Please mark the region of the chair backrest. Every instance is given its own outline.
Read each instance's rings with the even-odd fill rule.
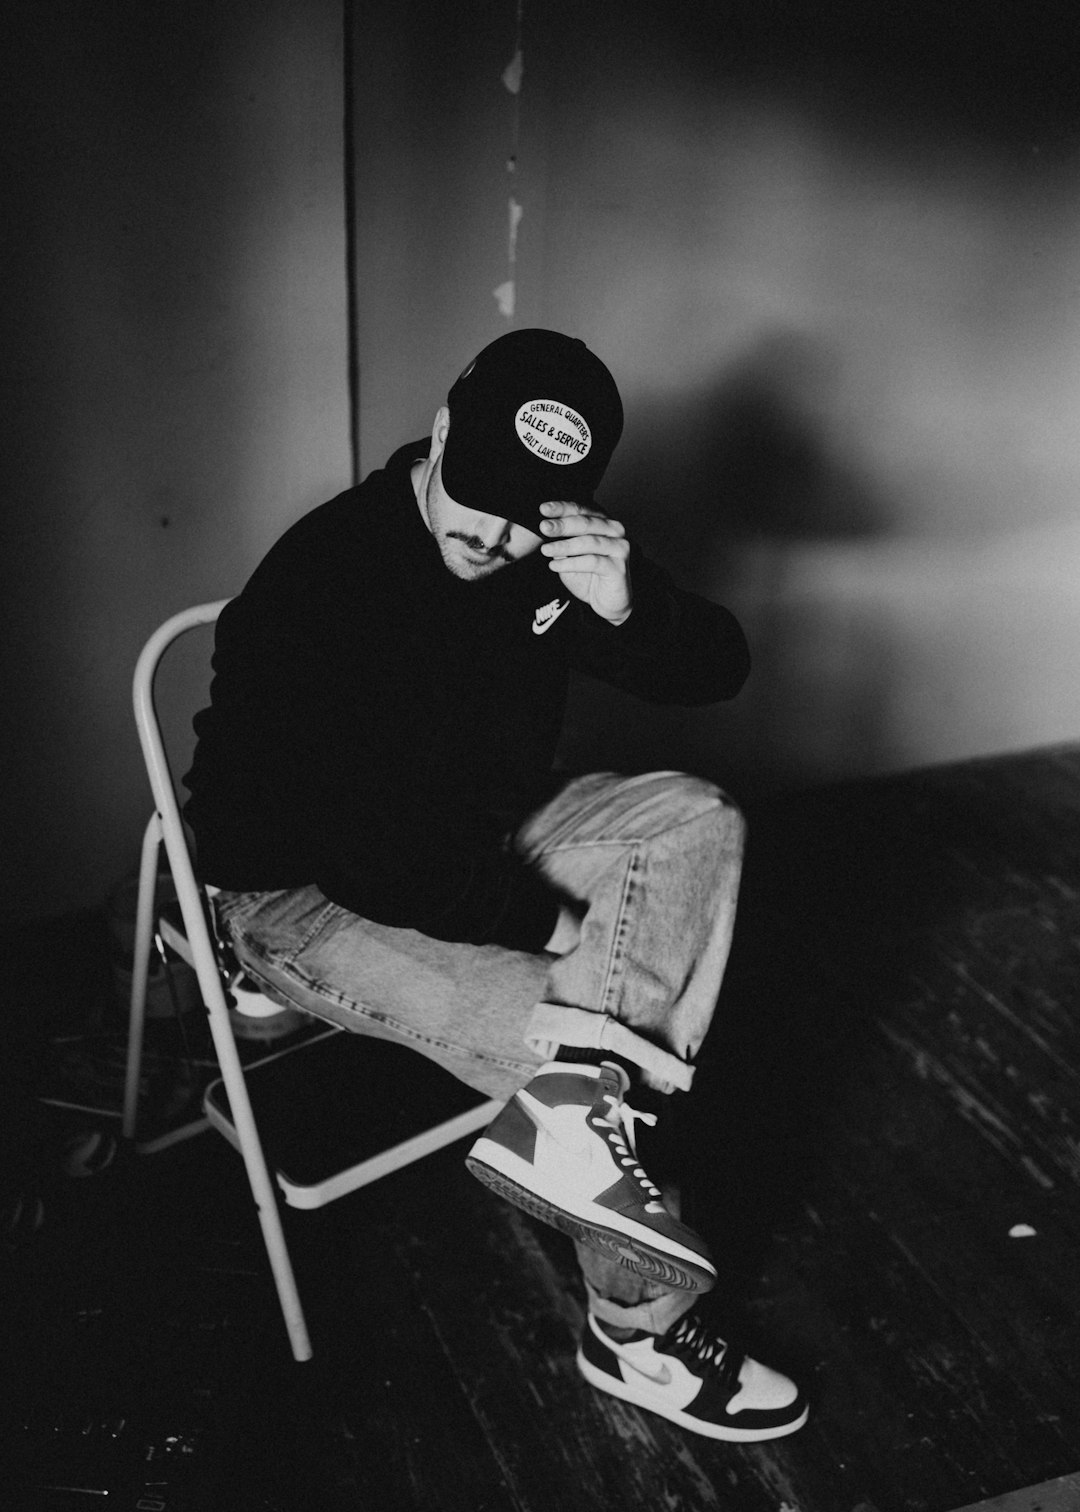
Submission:
[[[170,807],[176,807],[175,787],[155,699],[155,681],[160,663],[166,651],[182,636],[198,626],[214,624],[228,599],[191,606],[176,614],[159,626],[146,642],[137,661],[133,679],[133,700],[136,725],[155,802],[163,816]]]
[[[152,634],[138,658],[133,681],[134,715],[156,809],[144,836],[140,884],[140,917],[144,917],[143,890],[152,898],[159,839],[164,843],[186,934],[201,991],[239,1145],[244,1161],[295,1360],[310,1359],[311,1345],[277,1207],[277,1190],[266,1163],[232,1030],[225,990],[182,818],[154,696],[155,677],[164,652],[190,629],[215,622],[228,599],[191,607],[173,616]],[[132,1013],[124,1119],[125,1133],[133,1132],[141,1050],[141,1015],[136,1029],[137,982],[133,980]],[[141,927],[145,935],[142,955],[149,956],[149,910]]]
[[[133,680],[133,700],[136,725],[177,897],[196,956],[196,969],[205,993],[204,972],[215,968],[207,961],[200,963],[197,946],[204,931],[196,922],[204,919],[203,907],[155,700],[155,678],[164,653],[183,635],[196,627],[215,623],[228,598],[194,606],[178,613],[162,624],[147,641],[138,659]]]

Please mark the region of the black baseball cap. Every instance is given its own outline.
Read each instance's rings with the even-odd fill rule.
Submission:
[[[542,328],[509,332],[484,348],[455,381],[448,394],[449,429],[441,461],[442,486],[454,501],[537,531],[540,503],[550,500],[590,503],[622,432],[623,411],[618,389],[608,369],[580,339]]]

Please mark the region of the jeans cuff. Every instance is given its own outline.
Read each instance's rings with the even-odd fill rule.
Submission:
[[[621,1056],[642,1068],[647,1083],[663,1093],[677,1090],[690,1091],[695,1068],[663,1048],[644,1038],[627,1025],[605,1014],[575,1007],[539,1002],[532,1011],[524,1035],[527,1044],[545,1060],[553,1057],[558,1044],[608,1051]]]
[[[697,1294],[681,1290],[666,1292],[659,1296],[634,1303],[622,1303],[602,1296],[586,1281],[589,1311],[599,1322],[622,1328],[639,1329],[654,1334],[663,1334],[680,1317],[692,1307],[698,1299]]]

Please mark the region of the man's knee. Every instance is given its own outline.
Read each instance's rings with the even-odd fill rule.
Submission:
[[[713,826],[722,834],[728,844],[742,845],[747,828],[745,816],[738,804],[720,787],[704,778],[681,772],[662,772],[654,774],[657,794],[663,796],[664,804],[671,816],[671,829],[690,822],[697,822]]]

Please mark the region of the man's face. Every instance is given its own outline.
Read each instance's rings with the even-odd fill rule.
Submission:
[[[442,486],[440,460],[447,429],[444,410],[440,410],[433,433],[432,451],[418,479],[418,502],[425,521],[440,550],[444,564],[453,575],[464,580],[480,579],[536,551],[542,543],[541,535],[494,515],[474,510],[450,497]]]

